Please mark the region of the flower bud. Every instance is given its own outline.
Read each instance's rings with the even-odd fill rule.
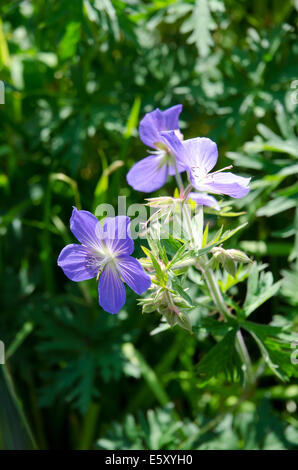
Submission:
[[[231,275],[234,277],[236,274],[236,262],[245,263],[250,263],[252,262],[247,255],[243,252],[239,250],[234,249],[230,249],[226,250],[221,247],[216,247],[211,250],[213,256],[210,262],[211,268],[217,268],[220,263],[224,269]]]
[[[191,333],[192,333],[192,327],[191,322],[189,317],[186,313],[182,312],[180,312],[176,317],[176,322],[177,324]]]
[[[234,261],[244,263],[252,263],[252,260],[243,252],[239,250],[234,249],[230,249],[225,251],[231,256]]]

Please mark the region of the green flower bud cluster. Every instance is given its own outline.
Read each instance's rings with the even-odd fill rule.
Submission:
[[[239,250],[234,249],[230,249],[226,250],[220,246],[221,247],[215,247],[211,249],[212,257],[209,263],[212,269],[216,269],[221,265],[233,278],[236,274],[237,268],[237,263],[252,263],[249,257],[243,252]]]

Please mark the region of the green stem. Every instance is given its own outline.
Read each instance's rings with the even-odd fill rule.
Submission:
[[[14,387],[6,365],[0,365],[0,397],[1,401],[0,414],[0,450],[18,450],[37,449],[36,444],[32,435],[21,405],[15,393]]]
[[[237,332],[236,337],[236,346],[244,366],[244,371],[246,379],[246,387],[249,389],[254,386],[256,381],[256,377],[254,373],[250,357],[243,337],[240,328]]]
[[[208,261],[207,255],[202,256],[203,262],[200,259],[199,266],[205,278],[207,285],[209,291],[213,301],[217,308],[219,312],[226,320],[231,319],[235,320],[235,318],[230,312],[222,296],[218,283],[216,279],[213,271],[208,265],[209,259]]]
[[[209,291],[213,301],[219,311],[226,321],[231,320],[235,321],[235,317],[231,313],[228,308],[224,300],[218,284],[214,274],[213,270],[208,267],[206,261],[208,262],[207,256],[202,256],[205,262],[204,264],[200,262],[200,267],[203,274],[205,278]],[[253,370],[252,365],[249,354],[246,347],[242,334],[240,330],[238,330],[236,336],[236,346],[241,359],[243,363],[245,376],[246,387],[250,388],[255,382],[255,376]]]
[[[184,188],[182,179],[177,167],[176,157],[174,155],[173,160],[174,158],[175,175],[176,181],[179,189],[183,191],[184,191]]]
[[[81,434],[81,438],[78,447],[79,450],[88,450],[92,449],[93,442],[94,442],[96,427],[98,420],[98,416],[100,411],[100,407],[98,403],[91,403],[85,415],[84,419]]]
[[[190,205],[184,200],[181,204],[182,225],[183,226],[184,219],[186,222],[189,234],[190,240],[193,244],[194,240],[194,236],[192,227],[191,218],[190,211],[191,213]],[[176,171],[175,176],[177,183],[180,188],[184,193],[184,188],[180,173],[178,171],[177,166],[176,159],[174,159],[175,173]],[[187,189],[189,193],[189,186]]]
[[[184,193],[184,199],[187,199],[188,196],[192,189],[193,189],[191,184],[189,184],[185,190]]]
[[[191,211],[189,203],[183,202],[181,204],[182,225],[183,226],[185,220],[187,228],[189,239],[190,237],[190,241],[193,245],[195,239],[194,236],[191,219]]]
[[[221,292],[213,271],[209,266],[208,256],[206,254],[200,258],[199,266],[202,272],[212,299],[219,312],[226,321],[231,320],[235,323],[235,318],[228,309]],[[249,388],[255,384],[255,378],[250,357],[245,344],[241,331],[238,329],[236,336],[236,347],[243,363],[243,367],[246,381],[246,387]],[[192,243],[196,246],[196,242],[193,231],[190,213],[187,206],[183,203],[181,205],[181,212],[185,217]],[[203,226],[204,222],[203,217],[203,208],[201,205],[199,214],[200,218],[198,226],[201,233],[198,234],[199,241],[203,235]],[[180,174],[178,173],[176,164],[175,162],[176,176],[176,180],[182,183]]]

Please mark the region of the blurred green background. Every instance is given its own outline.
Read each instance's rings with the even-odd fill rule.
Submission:
[[[198,362],[216,341],[202,329],[192,336],[177,327],[157,335],[149,335],[161,322],[158,314],[141,315],[134,292],[129,291],[126,305],[118,316],[111,316],[99,308],[95,281],[77,284],[68,280],[56,264],[57,256],[65,244],[73,240],[68,224],[73,205],[92,212],[101,201],[117,205],[117,195],[127,196],[127,203],[143,202],[144,194],[134,192],[126,183],[125,175],[132,164],[148,154],[137,136],[138,122],[145,112],[182,103],[181,127],[185,137],[208,136],[217,142],[219,149],[219,167],[232,162],[237,173],[252,177],[252,190],[246,198],[235,202],[234,208],[247,211],[240,219],[250,224],[230,246],[245,249],[249,255],[268,264],[275,280],[282,279],[281,292],[254,313],[254,321],[298,324],[298,248],[297,119],[298,85],[297,1],[191,0],[72,0],[2,1],[0,25],[0,79],[5,83],[5,104],[0,104],[0,277],[0,339],[6,344],[6,366],[0,366],[0,448],[83,449],[100,448],[191,449],[290,449],[298,446],[296,403],[298,392],[297,382],[281,383],[261,364],[258,351],[248,342],[256,366],[265,369],[255,392],[236,406],[242,386],[221,376],[204,384],[195,372]],[[222,217],[220,222],[230,229],[240,221]],[[175,186],[172,180],[159,194],[173,194]],[[236,301],[241,299],[245,290],[235,290]],[[136,255],[141,256],[140,245],[136,243]]]

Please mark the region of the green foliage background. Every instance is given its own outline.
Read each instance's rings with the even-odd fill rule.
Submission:
[[[222,334],[202,327],[193,336],[178,327],[150,337],[160,320],[157,314],[141,315],[134,293],[129,292],[125,307],[118,316],[110,316],[98,307],[96,282],[70,283],[55,263],[64,244],[72,240],[68,225],[73,205],[92,211],[101,202],[117,203],[118,195],[127,196],[128,204],[143,201],[144,195],[132,191],[124,177],[133,163],[147,154],[137,135],[138,122],[145,112],[183,102],[181,127],[186,137],[207,136],[218,142],[220,167],[232,162],[239,173],[253,177],[252,190],[247,197],[234,203],[234,209],[247,211],[239,221],[250,223],[231,243],[231,247],[243,249],[257,261],[267,262],[275,281],[282,280],[279,292],[253,313],[253,321],[278,324],[290,321],[297,330],[298,236],[297,181],[298,159],[297,122],[298,80],[297,1],[192,0],[72,0],[1,1],[0,41],[0,78],[5,84],[5,105],[0,105],[0,270],[0,339],[5,342],[7,363],[0,369],[0,448],[78,448],[292,449],[298,445],[296,406],[298,387],[294,380],[283,384],[265,367],[253,342],[247,342],[257,367],[265,370],[252,396],[242,398],[241,385],[220,375],[205,383],[198,374],[197,365]],[[221,218],[226,229],[236,227],[239,222],[233,218]],[[173,194],[175,186],[173,181],[158,194]],[[240,287],[235,293],[235,302],[246,294]],[[267,281],[260,284],[263,291],[269,287]],[[135,254],[142,255],[138,245]]]

